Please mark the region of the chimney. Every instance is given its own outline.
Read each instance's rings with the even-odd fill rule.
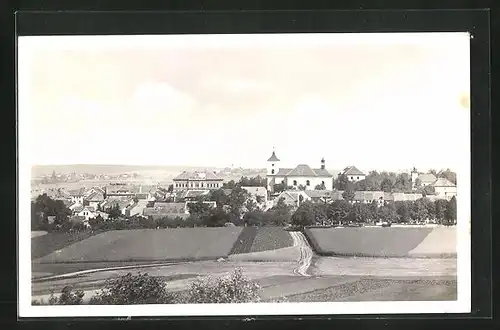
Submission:
[[[325,160],[323,157],[321,160],[321,169],[324,170],[325,168]]]

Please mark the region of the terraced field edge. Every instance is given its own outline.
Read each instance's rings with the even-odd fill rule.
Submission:
[[[244,227],[234,244],[229,254],[229,255],[236,254],[249,253],[251,250],[253,242],[257,234],[257,227]]]

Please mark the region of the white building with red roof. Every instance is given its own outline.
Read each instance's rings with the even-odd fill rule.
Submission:
[[[321,161],[320,168],[312,168],[305,164],[298,165],[294,168],[281,168],[279,159],[273,150],[272,156],[267,160],[267,174],[268,190],[274,193],[274,186],[283,183],[287,187],[292,187],[298,189],[299,186],[304,186],[306,190],[314,190],[316,186],[322,186],[322,189],[332,189],[333,185],[333,175],[326,170],[324,157]]]

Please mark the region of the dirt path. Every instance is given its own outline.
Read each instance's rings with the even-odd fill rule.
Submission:
[[[300,250],[300,257],[297,268],[294,269],[294,274],[300,275],[306,277],[311,276],[307,272],[311,264],[313,253],[312,249],[306,239],[302,232],[290,232],[294,243],[294,247],[298,247]]]

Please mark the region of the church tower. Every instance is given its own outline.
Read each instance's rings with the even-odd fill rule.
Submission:
[[[267,169],[267,175],[269,176],[273,176],[277,174],[279,170],[279,164],[280,160],[277,157],[274,150],[271,156],[268,160]]]
[[[273,191],[274,185],[276,184],[275,180],[275,176],[279,171],[279,164],[280,160],[277,157],[273,147],[273,152],[270,158],[268,159],[267,164],[267,183],[268,187],[266,188],[270,191]]]
[[[416,186],[416,179],[418,178],[419,174],[416,168],[414,166],[411,172],[411,177],[412,189],[414,189],[416,188],[415,184]]]

